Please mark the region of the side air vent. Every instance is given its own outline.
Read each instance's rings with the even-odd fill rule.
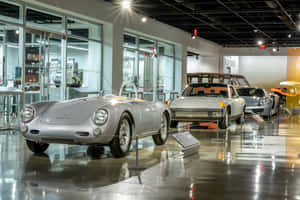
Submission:
[[[89,136],[89,132],[76,132],[77,135],[82,136]]]

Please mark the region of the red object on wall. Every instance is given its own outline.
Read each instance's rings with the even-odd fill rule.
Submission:
[[[196,29],[194,29],[194,36],[197,36],[198,34],[198,30]]]
[[[266,49],[266,45],[264,44],[262,45],[261,45],[258,47],[262,50],[265,50]]]

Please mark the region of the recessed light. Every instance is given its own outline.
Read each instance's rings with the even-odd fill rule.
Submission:
[[[123,0],[121,3],[122,8],[128,10],[131,8],[131,1],[129,0]]]
[[[142,17],[141,20],[143,23],[147,22],[147,17]]]
[[[292,34],[288,34],[288,38],[292,38]]]
[[[192,39],[196,39],[196,36],[194,35],[192,35]]]
[[[262,45],[263,43],[263,41],[262,40],[258,40],[257,43],[258,45]]]

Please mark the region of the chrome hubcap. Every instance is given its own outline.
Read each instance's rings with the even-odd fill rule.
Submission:
[[[167,120],[165,115],[163,115],[161,120],[161,124],[160,131],[161,137],[164,141],[166,139],[168,130],[167,124]]]
[[[119,139],[120,147],[123,152],[126,152],[128,150],[128,146],[130,141],[130,127],[129,123],[127,119],[123,119],[121,123],[120,129],[119,132]]]

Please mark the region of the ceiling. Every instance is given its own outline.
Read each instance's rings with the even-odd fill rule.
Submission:
[[[268,47],[272,46],[289,47],[300,47],[300,34],[299,29],[297,29],[300,18],[300,0],[200,0],[133,0],[133,9],[137,12],[165,23],[179,28],[192,34],[195,27],[198,31],[198,36],[217,43],[225,47],[249,47],[256,46],[259,38],[263,39]],[[290,37],[287,36],[291,33]]]

